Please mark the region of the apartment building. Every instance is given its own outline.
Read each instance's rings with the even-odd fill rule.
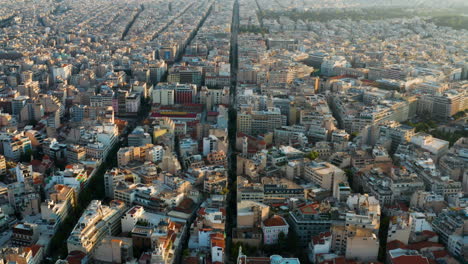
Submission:
[[[262,222],[261,227],[263,231],[264,243],[264,244],[268,245],[272,245],[277,244],[281,233],[286,237],[288,234],[289,229],[289,225],[284,218],[278,215],[276,215],[272,217],[263,221]]]
[[[126,207],[123,202],[114,200],[110,202],[109,206],[101,204],[101,201],[93,200],[85,210],[72,231],[67,241],[68,253],[76,250],[88,253],[93,253],[96,247],[106,235],[115,235],[119,233],[121,229],[120,223],[120,219]]]
[[[286,125],[286,117],[282,115],[280,109],[272,107],[265,111],[252,111],[242,112],[237,115],[237,123],[238,131],[250,135],[257,135],[269,132],[273,132],[275,128],[279,128]]]
[[[341,183],[339,182],[348,181],[344,171],[332,164],[328,162],[320,162],[312,161],[305,164],[304,167],[304,178],[321,187],[327,190],[333,190],[334,184]]]

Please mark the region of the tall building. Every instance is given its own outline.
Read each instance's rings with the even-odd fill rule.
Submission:
[[[344,254],[347,259],[355,259],[361,261],[376,261],[379,249],[379,240],[377,236],[380,225],[380,215],[381,211],[379,202],[376,198],[372,196],[356,194],[348,198],[346,203],[349,211],[345,213],[345,221],[334,222],[331,229],[332,233],[332,249],[339,254]]]
[[[144,146],[152,143],[152,138],[150,134],[144,131],[143,127],[139,126],[138,125],[128,136],[128,146],[138,147],[139,146]]]
[[[400,144],[408,142],[415,133],[415,129],[404,125],[402,125],[396,122],[392,122],[387,126],[383,125],[380,130],[389,138],[391,139],[391,152],[393,153],[397,149]]]
[[[279,128],[286,125],[286,116],[281,115],[280,109],[271,107],[264,111],[246,111],[242,112],[237,115],[237,125],[238,131],[250,135],[257,135],[269,132],[273,132],[275,128]]]
[[[106,197],[113,198],[114,198],[114,191],[116,186],[119,182],[123,182],[127,180],[128,179],[134,181],[137,177],[130,171],[125,169],[111,168],[113,169],[107,171],[104,175],[104,188]]]
[[[152,97],[153,99],[153,103],[164,105],[183,104],[190,104],[195,102],[197,93],[197,86],[193,84],[166,83],[160,83],[153,89],[153,93]]]
[[[332,222],[330,215],[330,208],[322,204],[316,203],[312,203],[300,207],[289,212],[288,220],[291,226],[291,228],[298,236],[299,241],[302,246],[306,246],[310,241],[311,237],[319,234],[323,232],[329,232]]]
[[[35,244],[38,240],[39,238],[39,232],[38,225],[36,224],[31,224],[19,223],[15,225],[14,225],[12,229],[12,235],[10,240],[12,245],[15,246],[31,246]]]
[[[3,145],[4,155],[7,158],[17,161],[19,161],[21,156],[24,155],[31,154],[30,151],[32,150],[32,146],[31,142],[29,138],[22,135],[23,134],[19,134],[3,141]]]
[[[334,185],[342,182],[347,181],[347,178],[344,171],[332,164],[328,162],[320,162],[312,161],[304,165],[304,177],[311,182],[327,190],[333,190]]]
[[[1,155],[0,156],[0,176],[2,176],[6,175],[7,171],[6,170],[6,161],[5,156]]]
[[[149,65],[149,70],[148,74],[149,74],[148,78],[148,82],[154,85],[158,84],[166,73],[167,71],[167,65],[165,61],[163,60],[159,60],[154,62]]]
[[[208,156],[208,154],[214,151],[217,151],[218,147],[218,139],[217,137],[213,135],[209,135],[208,137],[204,137],[203,140],[203,156]]]
[[[174,66],[169,70],[168,75],[168,82],[173,83],[190,84],[194,84],[200,86],[201,86],[202,82],[202,71],[201,67],[197,67],[189,66],[191,67],[183,66]]]
[[[112,200],[109,206],[103,205],[97,200],[92,200],[78,221],[71,233],[67,241],[68,253],[76,250],[91,254],[106,235],[115,235],[119,233],[121,229],[120,219],[126,207],[124,203],[120,201]]]
[[[139,112],[141,105],[141,97],[140,93],[132,93],[126,97],[125,100],[125,110],[127,114],[136,114]]]
[[[441,120],[445,120],[460,111],[465,111],[468,107],[468,96],[466,90],[460,90],[450,89],[452,90],[447,90],[440,94],[429,95],[425,95],[420,98],[418,102],[418,108],[417,110],[420,115],[430,114],[433,118]]]
[[[67,147],[66,154],[67,162],[72,163],[77,163],[80,161],[85,159],[86,154],[86,150],[85,148],[78,145],[74,145],[69,144]]]
[[[49,195],[49,199],[45,200],[41,205],[41,218],[51,223],[58,224],[62,222],[68,215],[76,205],[77,199],[75,189],[64,185],[57,184]]]
[[[25,96],[19,96],[15,98],[13,98],[12,103],[12,114],[15,115],[19,116],[21,112],[22,109],[26,106],[27,102],[29,99],[29,97]]]
[[[465,262],[468,258],[468,229],[468,216],[467,207],[463,210],[455,211],[450,211],[446,210],[441,213],[433,220],[432,225],[433,229],[439,236],[440,241],[447,246],[450,253],[465,260]]]

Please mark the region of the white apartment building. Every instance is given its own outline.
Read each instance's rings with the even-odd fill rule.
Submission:
[[[203,140],[203,156],[207,156],[210,153],[217,150],[218,144],[218,139],[217,137],[213,135],[209,135],[208,137],[204,137]]]
[[[88,253],[92,253],[96,247],[106,235],[114,235],[119,233],[121,228],[120,221],[121,216],[125,209],[125,204],[120,201],[111,201],[109,206],[102,205],[100,200],[92,200],[78,221],[70,235],[67,241],[67,247],[69,253],[76,250]]]

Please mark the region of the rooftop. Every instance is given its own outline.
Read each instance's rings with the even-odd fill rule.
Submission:
[[[279,226],[283,226],[287,225],[287,224],[283,217],[276,215],[272,217],[263,221],[263,225],[267,227]]]

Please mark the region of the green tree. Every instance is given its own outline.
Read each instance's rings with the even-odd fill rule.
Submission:
[[[465,117],[466,115],[465,111],[461,111],[457,112],[457,113],[453,115],[453,117],[455,120]]]
[[[24,162],[28,163],[32,161],[31,160],[32,150],[29,149],[27,150],[23,153],[20,154],[20,162]]]
[[[319,153],[316,151],[312,151],[310,152],[305,156],[311,160],[314,160],[318,158],[319,157]]]
[[[278,242],[277,240],[278,249],[282,250],[282,251],[287,249],[288,245],[287,244],[287,239],[285,234],[283,233],[285,232],[280,232],[278,235]]]
[[[227,195],[229,193],[229,189],[226,187],[224,187],[221,192],[222,195]]]
[[[301,252],[301,251],[300,247],[298,243],[299,239],[296,233],[290,228],[286,239],[287,249],[287,250],[295,255],[300,255],[297,253]]]

